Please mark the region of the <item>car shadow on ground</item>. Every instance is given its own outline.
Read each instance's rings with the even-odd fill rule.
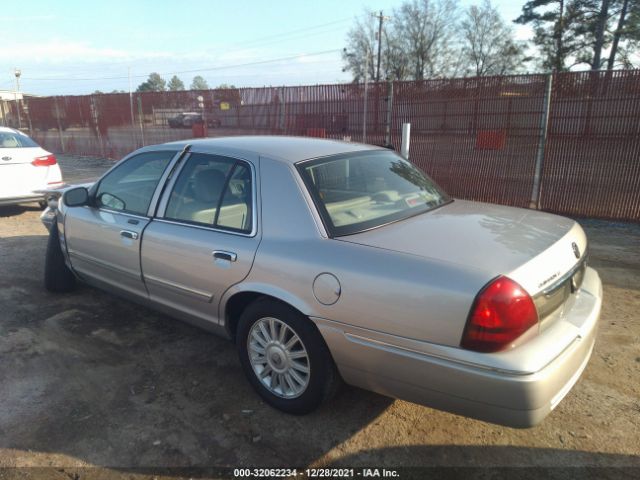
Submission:
[[[11,205],[9,206],[0,206],[0,218],[12,217],[16,217],[30,211],[42,211],[42,208],[36,205]]]
[[[310,466],[295,464],[293,459],[281,465],[283,469],[296,469],[296,476],[308,474],[307,478],[398,478],[404,480],[444,479],[453,480],[510,480],[514,479],[525,480],[551,479],[556,480],[614,480],[638,478],[640,471],[640,457],[631,455],[570,451],[551,448],[534,448],[507,446],[468,446],[435,445],[431,446],[412,446],[365,450],[354,455],[341,457],[338,461]],[[238,467],[207,466],[193,467],[133,467],[129,468],[115,467],[48,467],[1,470],[6,480],[31,479],[64,480],[86,478],[94,478],[116,480],[158,480],[239,478],[248,477],[248,473],[265,468],[261,465],[251,465],[257,470],[247,468],[241,476],[233,473]],[[269,477],[267,473],[263,478],[284,478],[284,474],[274,477]],[[416,464],[415,458],[420,458],[420,466],[406,466]]]

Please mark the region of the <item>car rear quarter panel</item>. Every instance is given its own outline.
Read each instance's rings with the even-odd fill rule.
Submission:
[[[308,316],[323,318],[358,327],[445,345],[458,346],[471,304],[476,294],[488,280],[485,274],[473,268],[445,262],[425,259],[412,255],[325,238],[309,202],[297,180],[297,174],[292,165],[261,158],[261,198],[263,237],[252,270],[244,282],[231,288],[226,294],[223,303],[232,295],[241,291],[256,291],[271,295],[289,303]],[[324,305],[317,300],[313,287],[315,277],[324,272],[332,273],[340,282],[340,298],[334,305]]]

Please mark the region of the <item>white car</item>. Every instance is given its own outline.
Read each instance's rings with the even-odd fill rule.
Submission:
[[[43,194],[36,191],[59,186],[63,184],[61,172],[55,156],[42,148],[28,136],[20,131],[5,127],[0,127],[0,205],[9,205],[30,202],[38,202],[44,206]]]

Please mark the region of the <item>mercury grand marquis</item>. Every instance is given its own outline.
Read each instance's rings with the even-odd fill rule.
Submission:
[[[78,280],[135,300],[234,340],[248,382],[269,405],[295,415],[310,412],[332,396],[341,382],[442,410],[513,427],[532,427],[549,414],[576,383],[591,356],[603,296],[599,275],[586,264],[587,238],[576,221],[542,212],[453,199],[416,167],[388,149],[368,145],[307,138],[255,136],[184,141],[146,147],[131,153],[93,184],[61,188],[49,193],[50,206],[41,216],[50,233],[46,256],[45,287],[54,292],[69,291]]]

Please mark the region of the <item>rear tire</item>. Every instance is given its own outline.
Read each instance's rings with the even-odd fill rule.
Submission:
[[[50,232],[47,247],[45,263],[44,280],[45,288],[49,291],[55,293],[64,293],[73,290],[76,284],[76,279],[72,271],[67,267],[61,247],[59,237],[57,223],[54,223]]]
[[[309,319],[285,304],[266,298],[261,298],[249,305],[242,314],[239,320],[236,342],[241,364],[245,374],[256,392],[271,406],[284,412],[299,415],[309,413],[331,398],[337,391],[342,381],[327,346],[316,327]],[[260,355],[259,349],[265,353]]]

